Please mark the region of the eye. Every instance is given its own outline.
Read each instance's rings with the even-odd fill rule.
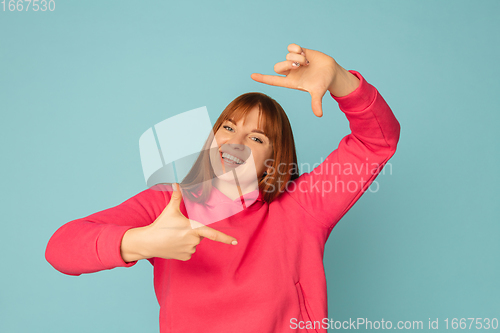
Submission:
[[[253,141],[255,141],[261,143],[263,143],[263,141],[257,137],[252,137],[252,139],[257,139]]]
[[[229,131],[235,131],[229,126],[226,125],[222,127]]]

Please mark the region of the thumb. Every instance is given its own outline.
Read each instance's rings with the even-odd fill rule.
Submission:
[[[210,240],[219,242],[227,244],[237,245],[237,240],[233,237],[225,234],[219,231],[212,228],[206,226],[194,220],[190,220],[192,228],[198,235],[201,239],[206,238],[210,239]]]
[[[311,101],[311,105],[313,113],[318,117],[322,117],[323,113],[322,108],[322,99],[324,94],[320,94],[316,92],[311,92],[313,91],[310,92],[312,100]]]
[[[180,205],[182,198],[182,194],[179,187],[178,183],[172,183],[172,185],[173,191],[169,202],[167,206],[168,211],[169,210],[180,210]]]

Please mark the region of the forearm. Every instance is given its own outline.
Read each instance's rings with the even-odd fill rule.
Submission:
[[[45,254],[47,260],[54,268],[63,273],[71,275],[77,275],[95,272],[120,266],[125,267],[130,267],[133,263],[128,264],[123,261],[120,255],[120,244],[123,234],[131,227],[126,226],[110,225],[95,223],[80,219],[68,223],[60,227],[49,240]]]
[[[145,227],[141,227],[137,228],[133,228],[126,231],[122,239],[120,248],[120,252],[122,257],[125,262],[129,263],[131,262],[149,258],[146,253],[144,244],[145,234],[144,236]]]
[[[328,89],[331,94],[337,97],[341,97],[349,95],[352,92],[359,86],[360,82],[358,78],[348,71],[336,63],[337,68],[334,80],[333,80]]]
[[[360,82],[359,87],[349,94],[341,97],[333,96],[338,103],[340,108],[345,114],[349,122],[349,126],[353,136],[351,139],[359,140],[359,143],[366,147],[365,154],[369,154],[374,153],[379,156],[388,154],[392,155],[396,148],[400,132],[400,125],[389,106],[375,87],[370,84],[356,71],[350,71],[349,74],[355,77]]]
[[[122,257],[122,242],[125,234],[131,229],[144,227],[152,223],[161,212],[166,200],[164,192],[149,189],[141,192],[117,206],[101,211],[80,219],[69,222],[59,228],[51,237],[46,247],[46,259],[54,268],[65,274],[76,275],[95,272],[116,267],[130,267],[135,264],[134,259],[143,259],[136,254],[143,255],[142,251],[137,251],[135,237],[131,238],[132,247],[128,245],[130,238],[128,234],[125,240],[125,258]]]
[[[336,149],[313,171],[302,175],[295,182],[295,189],[309,189],[288,192],[301,207],[307,207],[308,212],[330,230],[334,226],[368,188],[388,161],[395,153],[400,131],[400,126],[392,111],[375,87],[369,84],[356,70],[348,73],[356,78],[359,82],[359,86],[347,95],[334,97],[339,104],[340,109],[345,113],[352,133],[343,138]]]

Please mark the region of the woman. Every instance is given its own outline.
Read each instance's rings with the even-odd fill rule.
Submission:
[[[320,52],[290,43],[286,60],[275,65],[275,72],[286,76],[252,75],[252,79],[263,83],[306,91],[311,94],[313,113],[322,117],[322,97],[328,90],[349,120],[352,133],[343,138],[338,147],[316,169],[299,177],[291,128],[279,104],[262,94],[245,94],[233,101],[214,124],[214,136],[209,154],[200,154],[197,164],[202,167],[210,163],[213,177],[211,182],[201,182],[211,177],[194,171],[180,184],[183,189],[197,189],[183,199],[177,184],[146,190],[117,206],[68,223],[59,228],[49,241],[45,257],[59,271],[73,276],[116,267],[131,267],[140,259],[148,259],[154,266],[154,280],[155,292],[160,305],[160,332],[285,332],[289,331],[326,332],[328,324],[326,281],[323,264],[324,246],[332,229],[370,185],[385,164],[394,154],[399,137],[400,126],[389,107],[374,87],[366,82],[358,72],[345,70],[332,58]],[[250,178],[236,185],[226,175],[243,164],[252,162],[256,183]],[[210,226],[193,218],[217,215],[213,207],[224,207],[237,213],[222,219],[210,221]],[[186,207],[192,207],[189,217]]]

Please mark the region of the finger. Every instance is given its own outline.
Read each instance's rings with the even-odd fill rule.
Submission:
[[[289,61],[285,61],[275,64],[274,69],[274,70],[277,74],[284,75],[288,75],[290,71],[291,67],[291,62]]]
[[[197,221],[193,220],[190,219],[189,221],[192,229],[197,229],[201,227],[204,227],[205,225]],[[199,242],[200,242],[206,237],[198,235],[199,237]]]
[[[322,101],[323,95],[312,92],[310,92],[312,100],[311,101],[311,106],[314,114],[318,117],[322,117],[323,113],[322,108]]]
[[[196,229],[202,227],[206,226],[205,225],[197,221],[189,219],[190,224],[192,229]]]
[[[273,75],[265,75],[257,73],[253,73],[251,76],[252,79],[258,82],[268,84],[268,85],[279,86],[288,88],[292,88],[289,83],[286,79],[286,77],[277,76]]]
[[[287,49],[290,53],[291,52],[295,53],[300,54],[303,50],[300,46],[294,43],[290,44],[289,44]]]
[[[306,66],[310,64],[309,60],[308,60],[305,52],[306,48],[305,50],[303,47],[301,55],[304,56],[306,64],[305,62],[305,64]]]
[[[291,53],[299,54],[305,57],[306,58],[305,63],[306,66],[309,65],[309,61],[307,59],[307,49],[299,46],[299,45],[293,43],[288,45],[288,51]]]
[[[194,229],[199,236],[207,238],[213,241],[215,241],[227,244],[237,245],[237,240],[233,237],[225,234],[219,231],[206,226],[202,226],[195,229]]]
[[[310,62],[306,59],[305,55],[301,54],[292,53],[288,53],[286,57],[286,59],[293,63],[297,63],[301,65],[306,65]],[[295,66],[298,67],[300,66]]]

